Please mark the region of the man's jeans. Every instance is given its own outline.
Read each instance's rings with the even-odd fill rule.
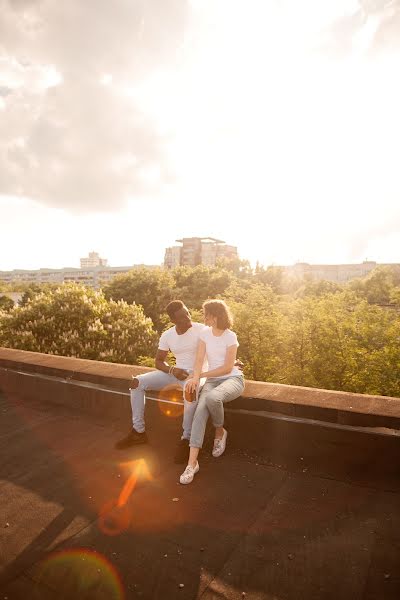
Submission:
[[[238,376],[234,376],[224,379],[207,380],[201,391],[196,412],[194,416],[192,431],[190,439],[190,447],[201,448],[204,440],[206,425],[210,414],[214,427],[221,427],[224,423],[224,411],[223,404],[232,401],[241,395],[244,389],[244,378],[242,374]]]
[[[130,390],[132,412],[133,428],[140,433],[145,431],[144,411],[145,407],[145,393],[147,389],[158,391],[168,386],[174,386],[183,390],[186,384],[187,380],[181,381],[172,375],[167,374],[160,370],[156,370],[135,377],[139,382],[138,388]],[[183,431],[182,439],[190,439],[193,417],[198,404],[198,400],[191,402],[184,400]]]

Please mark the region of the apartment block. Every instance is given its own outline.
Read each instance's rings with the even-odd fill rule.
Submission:
[[[227,245],[224,241],[214,238],[207,237],[203,238],[197,237],[192,237],[175,240],[183,245],[170,247],[165,250],[164,266],[167,268],[172,268],[180,265],[193,267],[201,264],[209,266],[215,265],[218,258],[226,257],[227,258],[233,258],[238,256],[237,248],[233,246]]]
[[[99,254],[96,252],[90,252],[88,257],[82,258],[80,259],[80,263],[81,269],[99,267],[106,267],[108,262],[107,259],[100,258]]]
[[[313,265],[306,263],[300,263],[290,266],[281,267],[284,272],[289,275],[294,277],[301,278],[308,277],[315,280],[325,280],[340,283],[344,283],[352,279],[359,277],[364,277],[379,265],[374,261],[365,261],[358,264],[319,265]]]
[[[24,270],[0,271],[0,281],[8,283],[60,283],[73,282],[82,283],[95,289],[100,288],[102,284],[109,282],[117,275],[131,271],[131,270],[144,267],[149,268],[155,268],[157,267],[141,264],[139,265],[116,267],[108,267],[102,266],[83,268],[42,269],[36,270]]]
[[[181,256],[182,248],[177,246],[173,246],[175,247],[170,247],[165,249],[164,266],[167,268],[173,268],[179,266],[181,263]]]

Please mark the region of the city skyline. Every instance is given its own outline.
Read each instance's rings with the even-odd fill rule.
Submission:
[[[81,258],[81,267],[55,269],[45,268],[37,270],[24,270],[0,271],[0,283],[11,284],[46,284],[51,283],[59,284],[75,282],[97,289],[112,281],[115,277],[144,267],[149,270],[163,268],[167,270],[180,266],[195,267],[201,265],[211,267],[215,265],[216,254],[213,249],[203,252],[202,238],[186,238],[184,245],[180,254],[179,261],[175,262],[174,257],[168,256],[168,250],[172,249],[167,247],[164,265],[149,265],[139,264],[128,266],[111,266],[107,264],[107,259],[101,258],[97,252],[90,252],[88,257]],[[356,264],[326,265],[314,265],[307,263],[298,263],[287,266],[283,265],[277,266],[281,270],[283,275],[294,280],[312,279],[316,281],[324,280],[344,284],[355,278],[363,278],[370,274],[376,267],[389,265],[380,265],[372,260]],[[228,246],[226,257],[233,257]],[[393,263],[393,266],[400,267],[400,263]]]
[[[15,267],[8,269],[4,269],[0,268],[0,273],[4,272],[8,273],[22,271],[70,271],[110,270],[121,268],[126,269],[130,268],[147,267],[151,268],[160,267],[169,268],[165,263],[165,254],[161,263],[132,263],[126,262],[123,264],[113,264],[106,258],[100,258],[99,264],[91,264],[88,260],[89,256],[93,254],[98,255],[103,254],[93,250],[87,252],[88,257],[80,257],[79,263],[73,264],[71,262],[67,264],[51,266],[45,265],[36,268],[22,267]],[[400,260],[396,261],[381,262],[367,258],[362,261],[338,262],[322,262],[296,261],[292,263],[263,263],[257,261],[253,264],[249,261],[252,268],[256,268],[257,266],[266,268],[271,267],[284,268],[291,269],[303,266],[317,267],[318,266],[325,267],[366,265],[387,266],[391,265],[396,266],[400,265]],[[237,259],[246,261],[247,259],[241,257],[238,252]],[[214,266],[211,263],[205,266]],[[164,251],[170,249],[166,248]],[[179,266],[178,264],[172,266]]]
[[[0,142],[0,270],[71,267],[91,248],[95,248],[113,264],[162,264],[164,249],[182,236],[211,236],[238,247],[240,258],[267,265],[359,263],[368,258],[379,263],[397,263],[400,244],[400,181],[397,175],[397,146],[400,135],[400,84],[394,75],[400,67],[400,45],[396,25],[400,12],[399,3],[349,0],[271,3],[219,0],[158,1],[146,3],[80,3],[74,0],[68,3],[8,2],[3,8],[6,30],[1,51],[0,110],[3,126]],[[91,22],[90,44],[85,24]]]

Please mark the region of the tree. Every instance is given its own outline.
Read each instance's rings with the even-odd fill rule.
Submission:
[[[365,298],[370,304],[388,304],[390,301],[391,292],[394,284],[393,280],[395,273],[390,267],[377,267],[364,278],[358,278],[349,282],[348,287],[355,292],[361,297]]]
[[[397,307],[400,307],[400,287],[393,287],[390,294],[390,303]]]
[[[259,285],[254,285],[250,288],[245,290],[239,301],[233,295],[238,291],[233,287],[228,294],[224,297],[232,311],[234,318],[233,328],[238,335],[239,343],[238,355],[244,363],[244,370],[245,376],[251,379],[265,381],[275,381],[279,379],[281,353],[280,349],[281,341],[279,311],[276,297],[270,287]]]
[[[7,312],[14,308],[14,301],[9,296],[5,295],[1,295],[0,298],[0,311],[2,310]]]
[[[136,363],[141,357],[154,355],[156,336],[150,319],[146,318],[141,307],[136,305],[129,305],[123,301],[108,301],[101,292],[96,292],[79,284],[65,284],[54,290],[49,289],[33,297],[26,305],[15,308],[11,313],[0,313],[0,345],[26,350],[66,356],[132,364]]]
[[[307,297],[288,303],[286,322],[288,326],[284,341],[285,349],[285,358],[282,363],[286,383],[321,388],[376,394],[384,394],[389,389],[396,389],[392,374],[398,373],[393,364],[395,353],[394,334],[390,332],[395,318],[391,312],[376,306],[369,305],[367,301],[359,298],[356,294],[347,291],[327,295],[317,298]],[[384,358],[389,353],[392,357],[392,362],[389,366]],[[388,378],[393,382],[389,386],[385,385]]]
[[[237,257],[233,257],[229,258],[225,257],[219,257],[216,262],[216,267],[230,272],[238,278],[241,279],[252,279],[253,271],[249,261],[240,259]]]
[[[194,267],[177,267],[171,272],[174,278],[175,288],[174,292],[176,298],[182,299],[190,309],[200,309],[204,301],[208,299],[215,298],[220,295],[223,295],[234,279],[234,277],[231,272],[215,267],[209,267],[201,265]]]
[[[266,268],[258,265],[253,280],[255,283],[259,283],[265,285],[269,285],[273,289],[275,293],[281,294],[283,290],[283,281],[284,277],[282,267],[270,266]]]
[[[323,280],[308,280],[296,291],[295,296],[298,297],[319,297],[324,296],[328,294],[335,293],[343,290],[343,286],[337,283],[331,281]]]
[[[24,292],[21,298],[18,303],[21,307],[25,305],[33,298],[37,295],[45,291],[50,290],[54,290],[60,285],[55,283],[30,283],[20,290]]]
[[[103,288],[106,299],[123,300],[129,304],[135,303],[142,306],[146,316],[150,318],[158,332],[162,331],[165,325],[166,317],[164,314],[166,305],[174,298],[174,280],[170,272],[161,268],[151,269],[147,268],[133,269],[128,273],[117,276],[107,285]]]

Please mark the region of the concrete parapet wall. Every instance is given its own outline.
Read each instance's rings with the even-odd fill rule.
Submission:
[[[50,355],[6,348],[0,348],[0,386],[17,378],[20,392],[26,387],[35,388],[42,398],[50,394],[53,401],[69,404],[72,402],[71,386],[64,386],[61,393],[60,379],[70,383],[76,382],[94,384],[96,388],[79,385],[80,407],[96,411],[111,416],[115,411],[106,390],[127,393],[132,376],[149,371],[149,368]],[[366,427],[400,429],[400,399],[396,398],[317,389],[247,380],[245,390],[242,396],[229,405],[231,410],[248,411],[284,415],[288,417]],[[156,393],[157,397],[177,398],[176,392]],[[129,407],[124,397],[124,405],[128,411]],[[57,392],[49,391],[57,385]],[[103,393],[98,386],[105,388]],[[54,378],[53,385],[50,378]]]

